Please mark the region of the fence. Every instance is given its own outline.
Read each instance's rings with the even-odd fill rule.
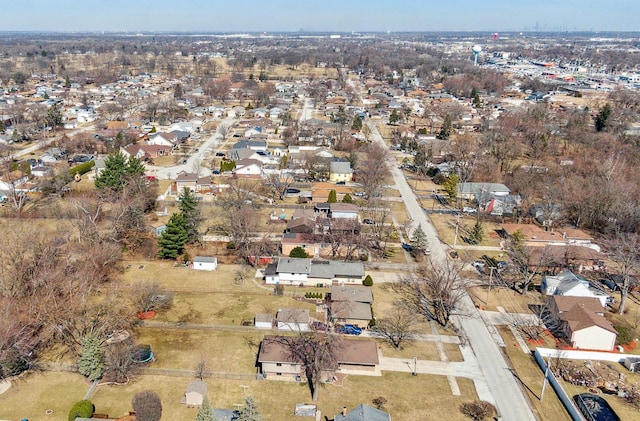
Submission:
[[[539,366],[546,375],[547,379],[570,415],[573,421],[586,421],[581,413],[573,403],[571,399],[567,394],[551,370],[547,371],[547,365],[543,358],[543,355],[536,349],[534,352],[534,356]],[[557,357],[557,351],[553,350],[555,353]]]

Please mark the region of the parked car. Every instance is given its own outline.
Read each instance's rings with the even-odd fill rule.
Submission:
[[[406,243],[402,243],[402,248],[407,251],[409,251],[409,252],[413,250],[413,246],[410,244]]]
[[[224,157],[225,155],[225,153],[221,152],[216,152],[215,156],[220,157]]]
[[[369,218],[365,218],[364,220],[363,218],[363,224],[372,225],[374,224],[374,220]]]
[[[352,335],[359,335],[362,333],[362,329],[359,327],[352,324],[345,324],[345,325],[338,328],[338,333]]]
[[[219,175],[220,173],[220,171],[218,170],[212,170],[212,174],[215,175]]]

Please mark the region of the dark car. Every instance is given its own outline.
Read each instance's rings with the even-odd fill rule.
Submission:
[[[339,328],[338,329],[338,333],[352,335],[359,335],[362,333],[362,329],[360,327],[350,324],[345,324],[345,325]]]
[[[347,183],[344,181],[340,181],[336,182],[336,185],[344,185]]]
[[[225,155],[225,153],[221,152],[217,152],[216,151],[215,156],[220,157],[224,157]]]
[[[413,250],[413,246],[410,244],[406,243],[402,243],[402,248],[407,251],[409,251],[409,252]]]
[[[374,224],[374,220],[369,218],[365,218],[364,220],[363,218],[363,224],[372,225]]]
[[[222,173],[218,170],[212,170],[212,174],[214,175],[218,175]]]

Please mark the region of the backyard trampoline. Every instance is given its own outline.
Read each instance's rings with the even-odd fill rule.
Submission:
[[[155,360],[154,355],[151,349],[151,345],[142,345],[137,347],[133,350],[131,354],[131,358],[132,362],[140,364],[146,363]]]

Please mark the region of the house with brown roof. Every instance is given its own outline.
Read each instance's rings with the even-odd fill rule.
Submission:
[[[610,351],[614,349],[617,333],[612,324],[604,316],[605,310],[598,298],[588,297],[555,296],[548,296],[547,304],[550,315],[558,324],[559,328],[573,348]]]
[[[335,339],[334,346],[335,361],[327,362],[321,376],[324,381],[330,382],[336,373],[367,375],[379,376],[380,372],[377,345],[374,340],[346,339]],[[272,336],[270,335],[263,338],[258,356],[258,362],[262,374],[266,379],[275,380],[284,380],[305,381],[304,366],[301,357],[291,350],[301,338],[293,337]]]
[[[593,237],[587,233],[579,229],[569,228],[560,228],[556,230],[547,231],[542,227],[532,224],[515,224],[507,223],[502,225],[503,232],[507,235],[512,235],[517,231],[524,237],[525,245],[533,247],[538,246],[556,245],[573,246],[581,246],[590,248],[599,252],[601,248],[592,242]]]

